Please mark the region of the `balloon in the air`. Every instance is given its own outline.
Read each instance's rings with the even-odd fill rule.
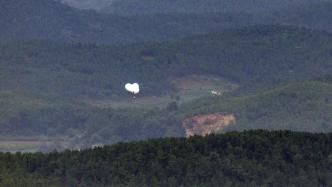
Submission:
[[[132,93],[133,94],[138,94],[140,91],[139,84],[137,83],[132,83],[134,84],[128,83],[125,85],[125,88],[127,91]]]

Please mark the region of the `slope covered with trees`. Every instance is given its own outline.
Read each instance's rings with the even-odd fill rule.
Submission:
[[[33,153],[18,154],[0,153],[1,172],[2,176],[10,176],[1,181],[2,184],[12,185],[16,181],[28,184],[34,182],[32,179],[39,177],[47,178],[46,182],[41,180],[40,185],[47,184],[57,186],[146,186],[251,186],[261,186],[265,185],[274,186],[332,186],[331,175],[332,159],[332,134],[324,134],[297,133],[288,131],[278,131],[274,132],[264,131],[250,131],[246,132],[233,132],[220,135],[212,135],[205,137],[193,137],[188,139],[180,138],[159,139],[140,142],[124,143],[90,150],[57,152],[47,154]],[[27,174],[32,178],[24,178]]]
[[[268,24],[279,24],[301,26],[313,29],[318,29],[328,31],[332,31],[331,25],[329,21],[331,18],[331,11],[332,1],[328,0],[281,0],[272,1],[261,0],[249,1],[245,0],[236,2],[227,0],[210,0],[202,1],[182,0],[174,1],[170,0],[162,1],[136,0],[120,0],[110,2],[104,4],[104,8],[98,10],[100,11],[113,14],[130,16],[137,15],[163,14],[172,15],[180,13],[202,15],[207,15],[212,12],[217,13],[227,13],[230,15],[235,15],[241,13],[247,14],[251,19],[251,23]]]
[[[292,27],[276,26],[256,26],[240,29],[233,29],[220,33],[191,37],[171,42],[157,43],[144,43],[119,47],[113,47],[102,45],[78,44],[61,44],[37,41],[8,43],[0,45],[1,90],[10,90],[38,93],[53,94],[67,97],[114,98],[126,94],[123,88],[124,83],[136,81],[142,85],[142,95],[159,95],[168,93],[174,89],[169,78],[195,74],[206,74],[220,76],[233,81],[244,87],[253,89],[260,86],[281,83],[296,80],[303,80],[332,73],[332,57],[330,53],[332,46],[332,36],[328,33]]]
[[[233,1],[221,1],[217,0],[201,1],[189,1],[185,0],[177,1],[138,1],[132,0],[126,1],[117,1],[113,2],[111,7],[116,14],[106,14],[80,10],[68,6],[53,0],[14,0],[10,1],[0,0],[0,23],[2,27],[0,30],[0,41],[4,41],[8,40],[12,41],[19,40],[42,39],[51,40],[61,42],[74,42],[114,44],[125,44],[146,41],[161,41],[170,40],[193,35],[222,31],[226,29],[258,24],[285,24],[297,26],[305,26],[312,29],[318,29],[332,31],[329,22],[331,17],[330,13],[331,1],[295,1],[281,0],[272,2],[264,0],[254,1],[241,1],[241,3],[233,3]],[[130,13],[136,16],[120,15]]]
[[[124,17],[116,15],[110,15],[100,14],[93,11],[86,11],[75,9],[53,0],[0,0],[0,23],[2,26],[0,30],[0,41],[14,41],[21,40],[42,39],[62,42],[106,43],[107,44],[115,45],[147,41],[155,41],[168,40],[195,34],[204,33],[215,32],[245,24],[252,23],[251,19],[245,14],[234,14],[236,15],[222,14],[192,15],[181,14],[139,17]]]

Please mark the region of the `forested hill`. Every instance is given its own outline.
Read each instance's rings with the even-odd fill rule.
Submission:
[[[178,11],[166,13],[161,11],[157,14],[141,14],[137,16],[126,16],[111,14],[96,13],[95,11],[85,11],[76,9],[63,4],[58,1],[50,0],[10,0],[12,1],[0,0],[0,23],[2,26],[0,30],[0,41],[8,40],[12,41],[19,40],[42,39],[63,42],[101,43],[114,45],[125,44],[146,41],[166,41],[203,33],[220,32],[230,28],[236,28],[258,24],[285,24],[297,26],[304,26],[310,28],[331,31],[331,27],[329,23],[331,16],[330,12],[331,2],[327,2],[295,1],[284,3],[278,3],[264,7],[268,9],[282,5],[283,8],[278,7],[276,11],[256,14],[251,11],[233,11],[226,11],[218,12],[212,11],[200,12],[188,12]],[[202,8],[206,6],[213,8],[224,6],[213,0],[208,3],[203,2],[205,6],[198,6],[202,3],[197,1],[198,4],[188,3],[186,0],[181,3],[194,7],[186,10],[200,10],[194,6]],[[137,8],[141,5],[136,5],[127,9],[131,9],[144,10]],[[120,2],[126,4],[125,1],[114,2],[113,9]],[[258,1],[254,3],[248,3],[247,6],[254,6]],[[151,6],[151,8],[158,8],[148,4],[144,4],[141,6]],[[136,3],[141,4],[141,2],[129,2],[130,6]],[[124,10],[119,12],[129,12],[134,13],[135,11]],[[270,5],[272,2],[263,0]],[[234,5],[230,0],[227,4]],[[286,5],[294,3],[294,6]],[[174,6],[173,2],[168,5]],[[299,4],[304,6],[295,6]]]
[[[291,7],[281,10],[274,11],[267,15],[262,19],[266,20],[261,22],[275,23],[292,25],[296,25],[305,27],[319,30],[323,30],[331,32],[332,30],[332,26],[330,21],[332,18],[332,12],[330,11],[332,7],[332,1],[325,1],[321,2],[317,1],[313,1],[313,3],[309,5]]]
[[[241,29],[233,29],[219,33],[191,37],[171,42],[157,43],[143,43],[129,46],[113,47],[102,45],[78,44],[60,44],[36,41],[7,43],[0,45],[0,71],[2,76],[0,90],[11,90],[37,93],[52,94],[69,97],[88,97],[92,98],[105,97],[117,97],[125,94],[122,88],[124,83],[136,81],[141,82],[143,95],[157,95],[169,93],[173,87],[169,78],[195,74],[201,74],[216,75],[235,82],[244,87],[253,88],[263,85],[271,85],[288,81],[308,79],[326,74],[332,74],[332,58],[330,52],[332,48],[332,36],[328,33],[293,27],[279,26],[254,26]]]
[[[158,1],[140,0],[115,0],[111,1],[103,0],[98,1],[94,0],[76,1],[78,0],[63,0],[61,0],[77,7],[91,8],[95,8],[99,11],[105,13],[110,13],[118,15],[124,15],[130,17],[138,16],[142,19],[146,19],[152,17],[166,23],[164,19],[157,16],[160,14],[164,14],[171,18],[173,17],[175,22],[184,19],[179,17],[175,18],[172,16],[179,14],[185,14],[191,17],[196,17],[207,16],[213,12],[217,14],[222,14],[226,13],[232,17],[237,17],[236,22],[244,24],[246,20],[248,24],[258,23],[263,24],[287,24],[299,26],[303,26],[314,29],[318,29],[328,31],[332,31],[332,27],[330,23],[331,17],[331,11],[332,0],[276,0],[272,2],[267,0],[257,0],[253,1],[243,0],[234,1],[224,0],[179,0],[175,1],[169,0]],[[239,14],[244,14],[248,17],[238,17]],[[219,17],[219,21],[228,16],[223,16],[223,18]],[[191,22],[187,22],[187,26]],[[195,25],[199,25],[197,21]],[[211,17],[210,20],[215,18]],[[151,25],[156,25],[155,23]]]
[[[208,12],[200,13],[176,12],[165,14],[132,16],[127,17],[111,14],[103,14],[92,11],[85,11],[72,8],[53,0],[0,0],[0,23],[2,26],[0,29],[0,41],[9,40],[20,40],[43,39],[61,42],[74,42],[93,43],[116,44],[125,44],[146,41],[162,41],[176,39],[193,35],[224,31],[226,29],[259,24],[286,24],[330,31],[329,21],[331,17],[330,11],[331,2],[321,3],[317,2],[313,5],[294,7],[283,9],[270,13],[254,14],[246,12]],[[218,2],[211,2],[211,7],[218,7],[213,4]]]
[[[331,186],[332,153],[332,134],[321,134],[299,133],[287,131],[280,131],[272,132],[260,131],[234,132],[218,135],[212,135],[205,137],[177,138],[158,139],[139,142],[123,143],[111,146],[99,147],[91,150],[56,152],[47,154],[35,153],[18,153],[14,154],[6,153],[0,153],[0,162],[2,179],[0,184],[4,186],[12,186],[16,185],[27,186],[45,185],[50,186],[185,186],[302,186]]]
[[[0,33],[0,41],[9,40],[13,41],[22,40],[40,39],[51,40],[59,42],[77,42],[92,43],[123,44],[145,41],[166,40],[202,33],[206,33],[220,31],[240,25],[246,25],[253,23],[250,17],[245,14],[222,14],[190,15],[183,14],[165,15],[141,17],[123,17],[115,15],[106,15],[97,13],[93,11],[85,11],[72,8],[63,4],[58,1],[50,0],[0,0],[0,22],[1,26]]]

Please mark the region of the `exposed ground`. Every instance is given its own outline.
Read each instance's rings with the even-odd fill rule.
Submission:
[[[183,127],[185,130],[186,136],[188,137],[196,135],[200,135],[204,136],[208,135],[212,133],[216,133],[221,131],[226,127],[235,123],[236,121],[235,115],[233,114],[215,113],[211,113],[213,114],[198,115],[184,119],[183,122]]]

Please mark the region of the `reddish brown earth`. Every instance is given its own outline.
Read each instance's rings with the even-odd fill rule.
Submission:
[[[236,119],[234,115],[234,114],[215,113],[213,114],[198,115],[193,117],[187,118],[182,122],[183,127],[185,130],[187,138],[188,137],[195,135],[200,135],[204,136],[209,134],[218,132],[222,130],[226,127],[230,125],[235,123]]]

